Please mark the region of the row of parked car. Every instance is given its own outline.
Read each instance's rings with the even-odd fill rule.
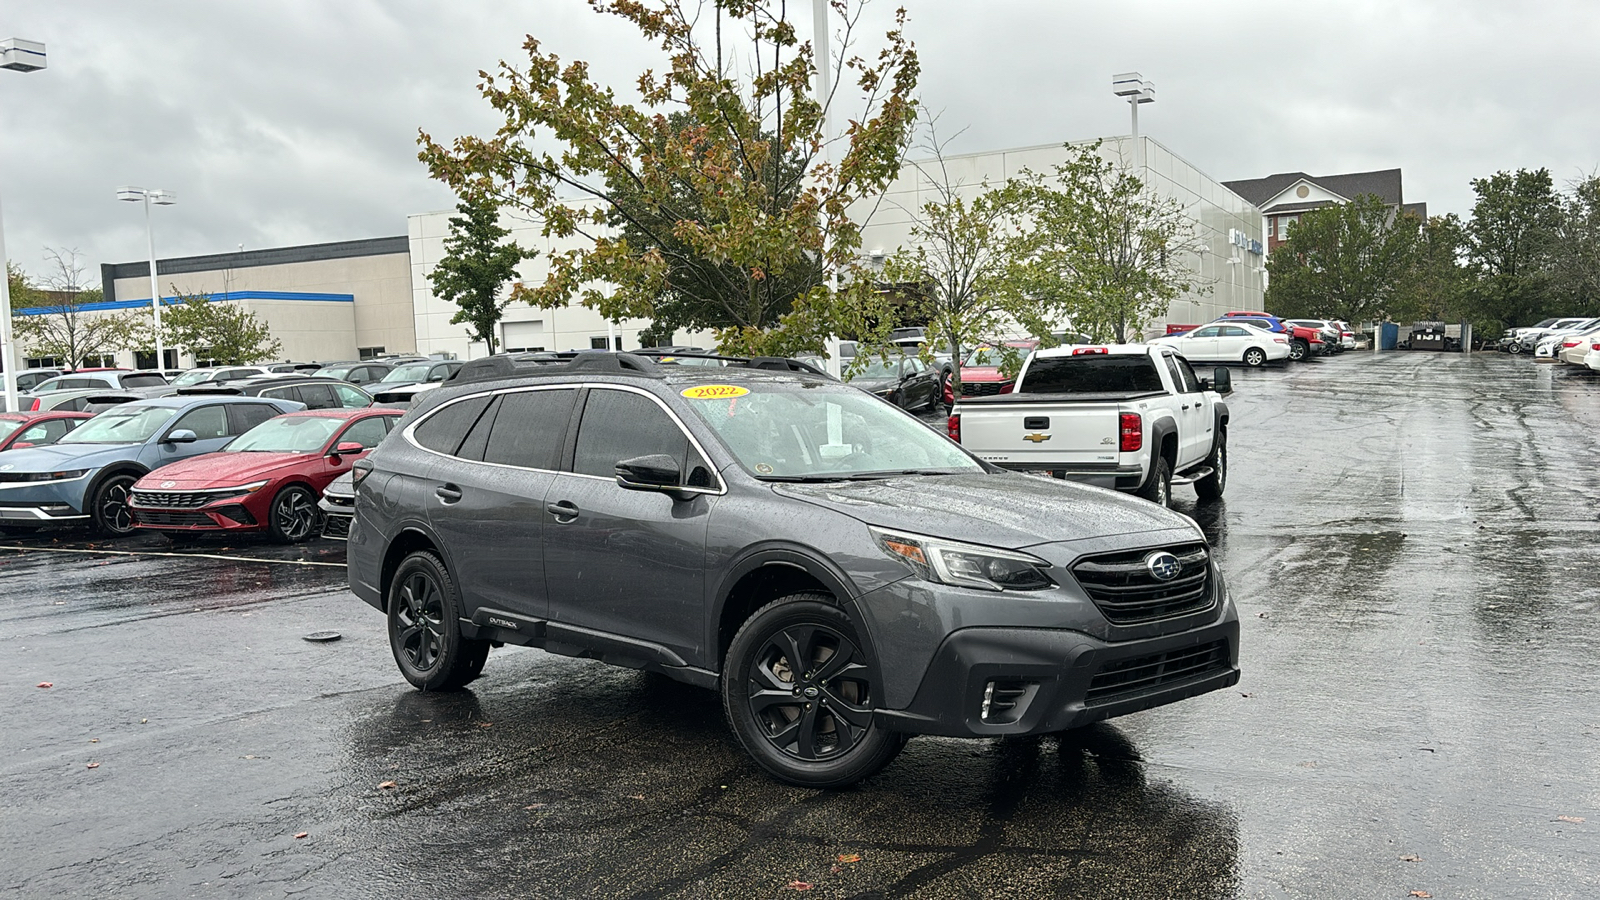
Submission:
[[[1532,326],[1509,329],[1497,344],[1497,349],[1514,354],[1530,354],[1537,359],[1552,359],[1565,364],[1600,372],[1600,317],[1569,317],[1546,319]]]

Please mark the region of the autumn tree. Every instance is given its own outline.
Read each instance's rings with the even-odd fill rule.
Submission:
[[[1268,258],[1269,285],[1265,299],[1269,308],[1286,317],[1327,317],[1350,322],[1393,314],[1414,271],[1422,222],[1416,216],[1399,212],[1375,194],[1361,194],[1344,204],[1331,205],[1302,213],[1286,240]]]
[[[174,285],[172,289],[181,302],[163,309],[163,325],[168,343],[199,359],[210,360],[219,365],[247,365],[275,359],[282,350],[281,341],[273,337],[267,325],[254,313],[229,300],[214,300],[210,294],[182,294]]]
[[[42,278],[44,287],[24,297],[29,306],[18,307],[13,295],[13,308],[29,308],[37,311],[13,320],[14,334],[19,344],[26,345],[35,356],[54,357],[70,368],[81,367],[86,359],[97,360],[132,346],[138,326],[136,313],[94,309],[103,299],[102,291],[89,285],[87,272],[76,249],[46,248],[46,255],[51,263],[50,271]]]
[[[7,272],[9,302],[12,310],[28,309],[39,306],[43,299],[43,294],[30,277],[20,266],[8,260],[6,264]]]
[[[1101,157],[1099,143],[1067,146],[1068,158],[1046,174],[1025,169],[1016,181],[1034,234],[1033,257],[1020,288],[1038,305],[1069,319],[1074,329],[1101,341],[1125,342],[1139,339],[1148,322],[1167,311],[1174,300],[1187,293],[1209,290],[1181,260],[1195,245],[1194,223],[1177,201],[1154,194],[1128,167]]]
[[[496,327],[512,298],[509,292],[502,296],[502,289],[517,276],[517,265],[534,254],[514,243],[503,242],[512,232],[499,224],[499,205],[490,197],[479,195],[458,204],[457,209],[462,215],[449,219],[450,233],[444,241],[445,255],[428,275],[436,296],[459,306],[450,324],[467,324],[470,339],[486,343],[490,355],[496,351]]]
[[[853,50],[862,6],[849,0],[832,0],[831,19],[843,38],[837,58],[820,61],[832,76],[829,96],[817,96],[813,44],[800,40],[785,0],[717,0],[693,10],[674,0],[588,0],[596,13],[627,21],[664,53],[663,67],[644,71],[634,84],[637,102],[621,99],[614,87],[595,82],[585,62],[564,63],[531,35],[524,44],[527,62],[480,73],[482,94],[505,121],[491,137],[461,136],[446,147],[422,131],[419,156],[433,176],[466,197],[488,197],[530,218],[557,247],[548,253],[543,282],[519,284],[512,297],[542,308],[562,307],[577,299],[609,319],[648,318],[715,328],[724,349],[782,353],[817,347],[828,334],[883,332],[893,325],[893,308],[857,266],[861,225],[846,214],[853,202],[880,194],[897,173],[915,120],[918,58],[903,32],[903,9],[878,52],[866,58]],[[846,134],[830,148],[825,131],[830,106],[840,117],[852,105]]]

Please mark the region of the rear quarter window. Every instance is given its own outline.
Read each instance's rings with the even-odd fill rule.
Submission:
[[[1047,357],[1034,359],[1018,389],[1018,393],[1107,393],[1158,392],[1164,390],[1159,373],[1153,360],[1145,355],[1095,355],[1076,357]]]

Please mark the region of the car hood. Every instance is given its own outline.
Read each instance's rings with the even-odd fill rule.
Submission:
[[[960,380],[970,382],[988,382],[1006,380],[1011,379],[1001,379],[999,367],[962,367],[960,371]]]
[[[283,471],[317,459],[317,454],[250,452],[214,452],[171,463],[147,476],[147,481],[172,482],[171,488],[196,489],[218,486],[233,486],[276,476]]]
[[[1018,549],[1046,543],[1067,542],[1120,535],[1182,530],[1204,539],[1197,526],[1186,517],[1143,500],[1112,491],[1065,481],[1018,474],[976,474],[937,476],[908,476],[869,481],[804,484],[777,483],[773,492],[830,509],[875,526],[992,546]]]
[[[94,469],[112,462],[135,458],[143,443],[124,444],[57,444],[37,447],[7,450],[0,459],[0,473],[51,472],[72,469]]]

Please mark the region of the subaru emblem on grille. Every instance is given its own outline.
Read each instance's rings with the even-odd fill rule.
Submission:
[[[1147,555],[1144,560],[1144,564],[1154,578],[1160,581],[1169,581],[1177,577],[1182,569],[1182,565],[1174,554],[1164,551],[1156,551]]]
[[[163,481],[160,485],[161,488],[171,488],[175,486],[176,482],[174,481]]]

